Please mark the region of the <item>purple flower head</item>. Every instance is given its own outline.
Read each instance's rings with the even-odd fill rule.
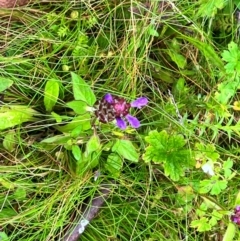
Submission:
[[[233,214],[232,214],[230,218],[231,218],[231,221],[235,223],[239,226],[240,226],[240,206],[238,206],[240,205],[236,206]]]
[[[131,116],[129,113],[131,107],[141,108],[146,105],[147,105],[148,101],[146,97],[141,97],[130,103],[129,103],[123,98],[116,96],[112,95],[108,93],[102,99],[102,100],[96,102],[95,107],[95,114],[99,119],[100,122],[106,123],[116,119],[116,123],[119,128],[125,130],[127,125],[125,121],[126,120],[128,121],[130,125],[134,128],[139,128],[140,124],[139,120],[135,117]]]

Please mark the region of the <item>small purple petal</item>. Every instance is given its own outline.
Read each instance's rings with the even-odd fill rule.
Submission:
[[[139,128],[140,127],[140,123],[138,119],[137,118],[132,116],[128,114],[127,116],[126,114],[126,118],[130,124],[133,128]]]
[[[237,205],[235,209],[238,213],[240,210],[240,205]]]
[[[117,126],[121,129],[123,130],[126,129],[126,122],[122,119],[119,117],[116,118],[117,124]]]
[[[137,99],[131,103],[131,107],[135,107],[140,109],[142,107],[146,105],[147,105],[148,101],[149,100],[145,97],[141,97]]]
[[[105,95],[104,98],[107,102],[111,104],[112,102],[113,104],[113,99],[112,95],[108,93],[108,94]]]

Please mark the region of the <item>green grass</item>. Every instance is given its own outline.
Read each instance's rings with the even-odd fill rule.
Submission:
[[[227,231],[231,213],[240,201],[238,196],[239,146],[239,77],[239,31],[234,12],[240,9],[236,1],[229,0],[215,6],[215,1],[193,1],[189,0],[169,1],[159,7],[158,1],[153,1],[151,8],[136,1],[72,1],[39,2],[17,9],[0,9],[1,24],[0,31],[0,54],[1,82],[9,80],[10,86],[3,88],[0,115],[0,234],[8,240],[30,241],[60,240],[81,218],[83,207],[91,204],[90,200],[95,197],[102,183],[109,183],[114,179],[110,193],[99,213],[90,223],[79,240],[127,241],[196,240],[222,240],[225,233],[225,241],[239,240],[239,232],[236,225],[234,238]],[[75,98],[71,71],[79,76],[91,87],[98,100],[107,93],[123,97],[130,101],[145,95],[150,102],[141,110],[134,112],[141,122],[141,127],[135,131],[130,128],[123,132],[112,123],[103,124],[95,123],[95,130],[82,125],[89,122],[89,115],[78,115],[66,105]],[[138,156],[138,162],[131,161],[111,148],[117,140],[129,140]],[[52,110],[46,111],[45,99],[47,95],[45,87],[49,80],[55,80],[60,90]],[[91,136],[98,136],[99,143],[95,151],[84,157],[87,162],[76,161],[79,150],[87,154]],[[207,175],[200,167],[208,161],[214,162],[214,176]],[[78,125],[64,130],[64,125],[76,120],[76,115],[82,122]],[[108,169],[106,164],[113,153],[115,159]],[[97,169],[101,171],[100,177],[94,182],[94,174]],[[156,139],[148,140],[154,130],[158,133]],[[11,112],[15,116],[15,124],[11,124]],[[49,143],[42,143],[50,138],[57,138]],[[215,189],[211,192],[209,186],[214,184]],[[67,141],[61,141],[60,136],[65,136]],[[183,176],[174,179],[181,171]]]

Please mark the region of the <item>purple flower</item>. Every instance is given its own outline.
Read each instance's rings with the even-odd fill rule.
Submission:
[[[95,104],[95,113],[98,118],[99,118],[100,122],[106,123],[116,119],[117,126],[121,129],[126,129],[127,123],[126,125],[126,120],[128,121],[133,128],[139,128],[140,124],[139,120],[135,117],[130,115],[129,112],[131,107],[135,108],[139,108],[139,109],[146,105],[147,105],[148,101],[146,97],[141,97],[130,103],[129,103],[123,98],[116,96],[112,95],[108,93],[99,101]]]
[[[235,223],[239,226],[240,226],[240,206],[238,206],[240,205],[236,206],[234,212],[231,216],[231,221]]]

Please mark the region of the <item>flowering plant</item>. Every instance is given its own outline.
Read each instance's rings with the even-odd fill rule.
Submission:
[[[236,207],[234,211],[234,214],[231,215],[231,221],[235,223],[240,226],[240,205],[236,206]]]
[[[146,97],[141,97],[130,103],[129,103],[123,98],[116,96],[112,95],[108,93],[100,100],[96,102],[95,107],[95,114],[99,120],[99,121],[103,123],[107,123],[112,121],[115,119],[118,127],[123,130],[126,129],[127,124],[125,120],[127,120],[132,127],[135,128],[139,128],[140,126],[140,121],[135,117],[129,114],[130,109],[131,107],[140,109],[144,106],[147,105],[148,101]]]

